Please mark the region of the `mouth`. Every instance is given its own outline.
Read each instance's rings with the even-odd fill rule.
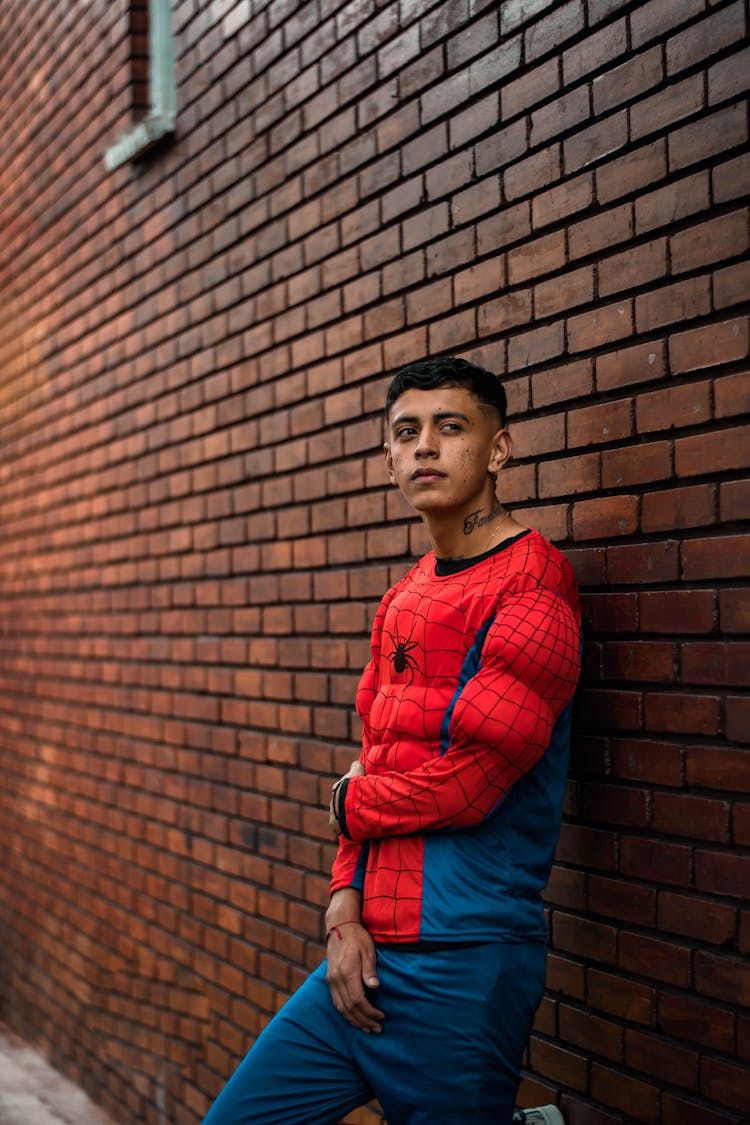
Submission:
[[[433,468],[423,468],[415,471],[412,475],[412,480],[416,481],[421,480],[428,481],[441,479],[445,477],[445,474],[438,470]]]

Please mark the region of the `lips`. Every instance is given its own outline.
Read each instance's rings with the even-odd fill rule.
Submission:
[[[445,477],[445,474],[438,470],[433,468],[423,468],[415,471],[412,475],[412,480],[418,480],[423,479],[427,480],[434,479],[439,479]]]

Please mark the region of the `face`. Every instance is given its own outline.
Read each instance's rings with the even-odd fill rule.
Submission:
[[[391,481],[398,486],[411,505],[420,513],[447,513],[465,514],[494,502],[494,481],[491,475],[499,471],[511,455],[510,439],[495,410],[480,403],[464,387],[443,387],[431,390],[409,389],[394,402],[388,422],[388,439],[384,447],[387,470]]]

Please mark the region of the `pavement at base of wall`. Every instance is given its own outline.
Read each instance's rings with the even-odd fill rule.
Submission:
[[[0,1125],[114,1125],[113,1121],[77,1087],[53,1068],[41,1052],[19,1038],[4,1025],[0,1024]]]

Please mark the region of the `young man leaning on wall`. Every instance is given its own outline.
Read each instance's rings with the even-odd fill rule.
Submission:
[[[350,1110],[376,1097],[391,1125],[511,1125],[523,1052],[545,984],[546,930],[541,897],[558,837],[566,779],[572,698],[579,676],[580,614],[576,584],[568,562],[543,536],[517,523],[496,497],[496,480],[511,453],[504,390],[494,375],[466,361],[445,357],[410,364],[395,375],[387,395],[385,459],[388,476],[424,521],[433,547],[382,599],[372,631],[371,654],[355,698],[364,728],[360,759],[333,786],[328,819],[339,840],[327,917],[327,958],[267,1027],[209,1111],[203,1125],[333,1125]],[[535,1111],[539,1125],[562,1121],[554,1106]]]

